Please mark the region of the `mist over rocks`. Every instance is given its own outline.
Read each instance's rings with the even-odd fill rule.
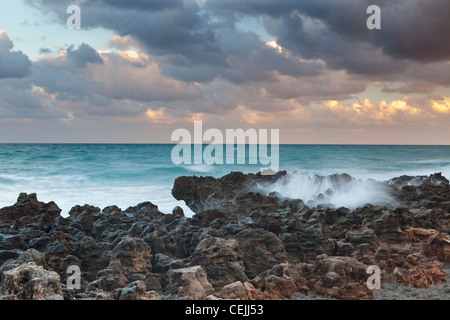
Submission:
[[[183,200],[196,213],[188,218],[178,206],[171,214],[162,213],[154,203],[145,202],[123,210],[114,205],[103,209],[87,205],[74,207],[66,219],[56,204],[39,202],[36,194],[20,194],[16,204],[0,209],[0,299],[103,299],[107,300],[208,299],[296,299],[311,296],[342,299],[374,299],[374,292],[367,288],[367,266],[376,265],[381,269],[382,286],[391,288],[400,285],[419,289],[447,283],[446,268],[450,262],[450,182],[440,174],[423,177],[400,177],[384,182],[372,182],[385,192],[390,201],[382,204],[364,204],[355,208],[338,207],[327,203],[341,189],[357,193],[358,180],[348,175],[318,176],[311,178],[332,190],[317,195],[323,202],[306,201],[287,196],[281,191],[268,191],[267,186],[288,186],[294,176],[284,171],[272,176],[233,172],[219,179],[208,177],[180,177],[175,182],[172,193],[177,200]],[[68,266],[80,266],[81,287],[73,289],[68,288]]]

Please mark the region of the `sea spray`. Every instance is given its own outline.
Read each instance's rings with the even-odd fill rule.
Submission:
[[[366,180],[356,179],[347,174],[335,174],[327,176],[309,175],[305,173],[293,172],[271,184],[257,185],[255,191],[266,195],[272,192],[276,192],[282,197],[295,199],[299,199],[311,206],[316,206],[322,204],[338,207],[345,207],[353,209],[368,203],[375,205],[393,205],[395,202],[386,184],[370,179]]]

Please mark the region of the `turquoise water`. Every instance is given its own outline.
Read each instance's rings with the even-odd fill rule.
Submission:
[[[190,213],[183,203],[175,200],[170,194],[175,178],[185,175],[208,175],[219,177],[233,171],[258,172],[262,165],[209,165],[205,164],[176,166],[172,163],[171,156],[173,145],[151,145],[55,144],[0,144],[0,207],[14,204],[20,192],[36,193],[41,201],[55,201],[66,214],[75,205],[91,204],[102,208],[113,204],[125,209],[130,206],[146,201],[152,201],[164,212],[170,212],[177,204]],[[403,174],[414,175],[426,175],[441,172],[450,179],[450,146],[375,146],[323,145],[281,145],[279,154],[280,170],[296,171],[285,191],[291,196],[307,197],[304,189],[315,189],[314,181],[305,178],[315,174],[326,175],[337,173],[347,173],[363,182],[369,179],[384,181]],[[351,190],[352,196],[358,198],[360,190],[357,186]],[[284,192],[278,185],[274,190]],[[343,195],[344,204],[348,195]],[[371,189],[370,185],[365,185],[365,189]]]

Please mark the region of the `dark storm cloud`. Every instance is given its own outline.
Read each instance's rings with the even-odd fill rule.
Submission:
[[[375,33],[375,43],[383,48],[384,52],[387,54],[400,59],[409,59],[424,62],[430,62],[445,61],[450,59],[450,1],[446,0],[429,0],[425,1],[417,0],[411,0],[409,1],[393,1],[393,5],[388,8],[383,14],[383,28],[379,34]]]
[[[282,1],[268,0],[209,0],[205,3],[207,8],[219,15],[223,13],[237,13],[251,15],[262,15],[274,18],[279,26],[274,28],[274,23],[266,25],[272,27],[267,30],[279,38],[280,43],[291,48],[296,48],[303,53],[309,53],[305,42],[314,38],[313,43],[316,47],[310,48],[310,54],[328,58],[332,58],[336,53],[328,55],[331,40],[334,44],[341,41],[350,48],[358,48],[363,43],[374,50],[381,49],[385,55],[398,60],[408,59],[421,62],[447,61],[450,57],[450,2],[446,0],[417,0],[399,1],[345,0],[340,1],[330,0],[286,0]],[[367,7],[373,4],[380,5],[382,12],[382,30],[369,31],[366,26],[366,20],[368,16],[366,12]],[[320,34],[311,34],[292,36],[303,32],[301,21],[305,19],[313,19],[321,22],[324,26]],[[364,71],[362,68],[361,73],[366,72],[371,75],[372,70]]]
[[[101,27],[115,31],[121,36],[131,36],[140,42],[152,55],[177,57],[186,64],[209,64],[217,66],[227,66],[226,57],[222,52],[219,44],[216,39],[214,31],[209,22],[210,17],[201,12],[196,0],[172,1],[163,0],[143,1],[113,1],[87,0],[81,5],[82,23],[82,29]],[[65,23],[68,16],[65,12],[65,4],[55,0],[43,0],[38,3],[32,0],[25,0],[29,3],[44,11],[50,10],[58,15],[61,22]]]
[[[67,49],[67,57],[76,67],[81,68],[85,68],[88,63],[98,63],[103,64],[103,60],[96,50],[84,43],[79,46],[79,48],[75,50],[73,45]]]
[[[207,0],[205,7],[220,15],[223,12],[242,13],[248,15],[264,15],[282,19],[294,13],[298,13],[304,16],[320,20],[327,24],[333,30],[340,34],[353,38],[364,38],[371,34],[366,27],[366,21],[367,17],[366,12],[368,6],[373,4],[382,5],[388,5],[389,2],[384,0],[342,0],[338,1],[334,0],[285,0],[281,1],[271,0],[250,0],[246,1],[234,0]]]
[[[164,71],[169,75],[184,81],[208,82],[218,77],[224,77],[236,83],[271,78],[266,70],[255,70],[261,65],[241,57],[249,54],[248,45],[234,27],[232,16],[237,20],[246,15],[266,17],[266,27],[268,32],[278,39],[279,44],[304,58],[324,60],[329,68],[346,70],[351,73],[364,75],[401,74],[406,68],[406,60],[422,63],[445,61],[450,58],[450,2],[446,0],[404,0],[398,1],[376,0],[244,0],[206,0],[201,8],[195,0],[114,1],[98,0],[86,0],[82,5],[83,28],[102,27],[113,30],[122,36],[130,36],[136,39],[151,55],[165,57]],[[367,7],[373,4],[380,5],[382,12],[382,29],[371,31],[366,27]],[[60,2],[55,0],[27,1],[45,10],[49,9],[58,14],[63,23],[67,17]],[[281,74],[303,75],[291,61],[280,62],[279,56],[273,56]],[[228,34],[236,38],[236,46],[243,46],[241,51],[231,52],[221,33],[224,25]],[[261,42],[252,41],[254,51],[261,49]],[[217,22],[217,17],[226,17],[226,22]],[[262,61],[265,52],[255,59]],[[242,63],[231,65],[240,58]],[[312,75],[319,70],[309,70]]]
[[[4,32],[0,32],[0,79],[11,78],[22,78],[27,76],[30,72],[31,66],[31,62],[28,57],[20,51],[11,51],[13,47],[13,43]]]
[[[162,10],[182,6],[182,0],[164,0],[160,1],[154,0],[129,0],[125,1],[121,0],[92,0],[92,2],[96,2],[100,3],[104,6],[111,6],[123,9],[129,9],[154,10]]]
[[[153,56],[162,58],[162,69],[165,74],[180,80],[188,82],[209,82],[219,77],[225,78],[234,83],[240,83],[248,81],[273,81],[273,70],[285,75],[300,76],[312,76],[321,73],[322,66],[316,63],[300,62],[298,58],[277,54],[275,50],[266,47],[264,42],[257,36],[250,32],[243,32],[234,28],[234,24],[213,22],[215,17],[201,9],[195,0],[175,1],[167,3],[163,1],[151,1],[154,5],[146,7],[140,1],[122,2],[114,2],[95,0],[90,0],[82,3],[82,28],[87,29],[97,27],[102,27],[113,30],[120,36],[130,36],[134,39]],[[55,1],[43,0],[41,9],[49,8],[60,15],[61,22],[68,18]],[[164,3],[164,10],[160,10],[158,3]]]
[[[166,74],[177,79],[184,81],[209,82],[218,76],[235,84],[241,84],[245,82],[275,82],[277,74],[287,75],[294,77],[308,77],[320,75],[323,71],[323,65],[317,62],[307,61],[303,61],[297,56],[284,54],[277,49],[269,47],[261,40],[259,36],[252,32],[221,28],[216,30],[216,34],[227,57],[227,67],[219,66],[205,65],[199,66],[195,64],[184,64],[180,61],[172,60],[163,67]]]
[[[290,50],[307,59],[320,59],[324,60],[329,68],[337,70],[346,70],[351,73],[365,75],[374,75],[397,74],[405,70],[406,63],[385,55],[381,51],[381,50],[366,42],[354,42],[349,38],[341,37],[322,23],[308,21],[304,18],[298,15],[291,15],[283,19],[277,26],[278,41],[280,45]]]

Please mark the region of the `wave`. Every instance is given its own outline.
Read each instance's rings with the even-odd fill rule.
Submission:
[[[149,201],[158,206],[160,211],[166,213],[171,213],[175,206],[180,206],[188,217],[195,214],[186,206],[184,202],[175,200],[171,194],[172,184],[128,184],[122,185],[118,184],[90,183],[86,185],[79,185],[63,183],[59,182],[52,185],[48,184],[41,184],[37,183],[24,187],[25,184],[8,187],[4,185],[0,185],[0,208],[13,205],[21,192],[32,193],[37,193],[39,201],[47,202],[54,201],[62,211],[62,215],[66,217],[68,213],[73,206],[87,204],[101,208],[112,205],[116,205],[124,210],[130,206],[134,206],[145,201]]]
[[[273,183],[267,184],[261,184],[257,186],[255,191],[266,195],[275,192],[281,197],[287,198],[300,199],[309,206],[325,205],[339,207],[346,207],[350,209],[354,209],[369,203],[373,205],[391,205],[395,204],[394,198],[390,195],[388,186],[384,183],[371,179],[364,180],[355,178],[347,174],[335,174],[327,176],[311,175],[299,172],[293,172]]]
[[[206,173],[210,173],[214,171],[215,169],[213,165],[208,165],[205,164],[201,165],[195,165],[183,166],[183,169],[188,170],[186,171],[201,173],[205,174]]]
[[[449,165],[450,163],[450,159],[426,159],[422,160],[415,160],[411,161],[411,160],[407,161],[403,161],[406,163],[419,164],[433,164]]]
[[[31,186],[54,185],[52,186],[62,185],[66,185],[68,186],[76,184],[83,185],[89,181],[89,177],[85,175],[79,174],[72,174],[64,175],[58,174],[50,175],[52,174],[44,175],[24,175],[4,174],[0,176],[0,185],[7,186],[12,184],[23,183],[24,185]]]

